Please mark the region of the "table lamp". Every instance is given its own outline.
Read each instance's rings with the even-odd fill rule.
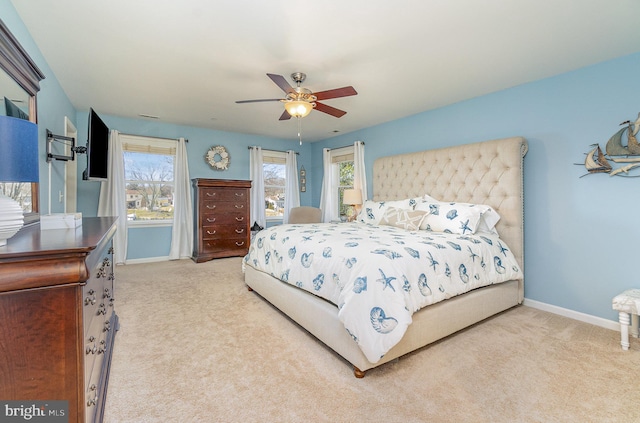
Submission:
[[[362,199],[361,190],[357,189],[344,189],[343,202],[344,204],[353,206],[348,216],[348,220],[353,221],[357,213],[357,206],[362,204]]]
[[[39,181],[38,148],[38,134],[37,125],[27,120],[6,116],[0,116],[0,182],[19,183],[30,183]],[[22,207],[16,200],[11,198],[4,193],[0,193],[0,246],[6,245],[8,240],[20,230],[24,223],[24,215]]]

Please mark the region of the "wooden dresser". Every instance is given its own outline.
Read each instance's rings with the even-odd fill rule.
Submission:
[[[193,259],[197,263],[217,258],[247,255],[250,241],[250,193],[251,181],[239,180],[224,180],[196,178],[192,180],[195,192],[194,199],[195,224]]]
[[[58,400],[68,401],[68,422],[102,422],[114,339],[118,324],[118,319],[114,309],[114,273],[112,240],[116,230],[115,218],[84,218],[82,226],[75,229],[40,230],[39,224],[24,228],[0,248],[0,400]]]

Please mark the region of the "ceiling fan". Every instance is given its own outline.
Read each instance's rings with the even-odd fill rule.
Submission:
[[[341,110],[317,101],[349,96],[357,95],[356,90],[351,86],[317,92],[315,93],[306,88],[300,86],[302,82],[306,79],[306,74],[299,72],[291,73],[291,78],[296,84],[295,88],[290,85],[282,75],[272,74],[267,73],[268,77],[286,93],[285,98],[279,99],[261,99],[236,101],[236,103],[245,103],[260,102],[279,101],[284,103],[285,110],[278,120],[287,120],[293,117],[301,118],[306,116],[314,109],[330,115],[339,118],[346,114],[346,111]]]

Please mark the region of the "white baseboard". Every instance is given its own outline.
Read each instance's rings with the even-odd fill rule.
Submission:
[[[154,262],[169,261],[169,256],[162,256],[158,257],[152,257],[136,259],[130,259],[126,260],[125,265],[131,264],[152,263]]]
[[[619,322],[614,321],[590,315],[583,313],[560,307],[525,298],[523,304],[527,306],[549,312],[580,321],[602,327],[611,330],[620,331],[620,326]]]

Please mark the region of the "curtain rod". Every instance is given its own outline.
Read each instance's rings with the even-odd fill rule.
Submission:
[[[287,151],[273,150],[267,149],[263,149],[263,151],[269,151],[274,152],[287,153]],[[248,149],[252,149],[256,147],[253,146],[248,146]],[[299,152],[296,152],[294,151],[296,155],[299,155]]]
[[[347,145],[345,146],[332,148],[327,150],[331,151],[337,149],[345,148],[347,147],[351,147],[354,145]],[[355,141],[358,142],[362,143],[362,145],[364,145],[366,144],[362,141]]]
[[[143,135],[133,134],[125,133],[121,133],[120,131],[120,135],[131,136],[147,138],[151,138],[163,140],[172,140],[179,141],[179,138],[170,138],[153,136]],[[185,139],[185,142],[189,143],[188,139]]]

